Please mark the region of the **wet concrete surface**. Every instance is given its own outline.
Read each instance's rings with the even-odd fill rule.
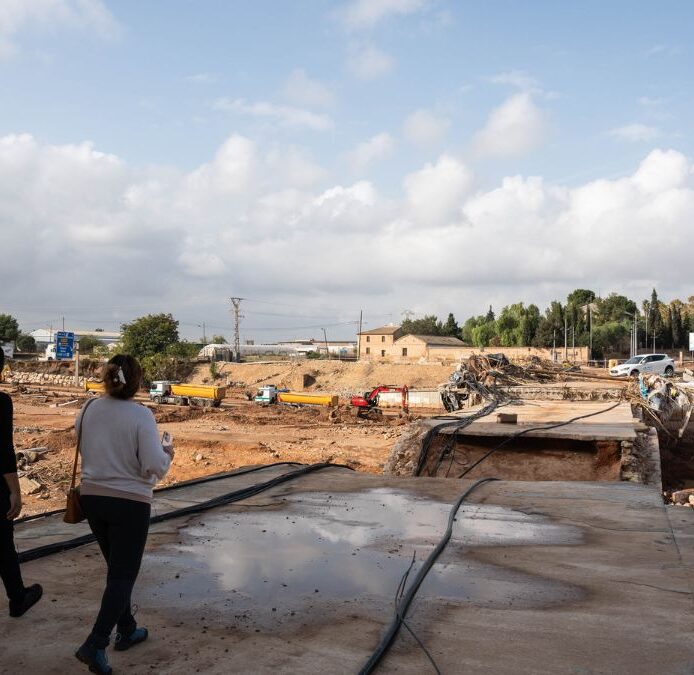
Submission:
[[[219,612],[231,607],[246,620],[246,627],[261,625],[278,628],[286,617],[300,613],[306,621],[322,622],[324,609],[337,601],[365,606],[392,608],[394,592],[414,555],[412,574],[420,567],[447,522],[450,505],[392,489],[384,488],[349,494],[309,493],[284,498],[281,510],[246,512],[215,512],[187,524],[178,543],[161,546],[149,557],[159,571],[166,570],[166,577],[153,592],[155,606],[184,609],[193,601],[202,599]],[[490,607],[505,607],[512,603],[519,607],[542,607],[581,597],[581,588],[465,559],[463,553],[466,546],[558,545],[579,544],[581,537],[580,528],[553,524],[549,519],[491,505],[463,506],[447,554],[424,581],[422,594]]]
[[[402,479],[334,470],[305,477],[241,503],[191,518],[174,520],[153,527],[133,600],[141,607],[137,618],[153,632],[150,641],[130,652],[110,654],[115,673],[355,673],[368,657],[393,614],[393,595],[414,554],[419,566],[443,531],[451,504],[467,484],[445,479]],[[460,512],[451,543],[420,590],[408,620],[445,673],[694,673],[691,633],[694,617],[691,519],[682,510],[670,518],[656,491],[636,484],[503,482],[483,485]],[[19,622],[0,617],[0,673],[82,673],[72,654],[93,621],[102,588],[104,571],[97,547],[91,545],[25,565],[26,580],[44,582],[46,599]],[[412,638],[403,632],[379,672],[424,673],[431,668]],[[195,501],[198,497],[189,488],[185,494],[168,494],[166,499]],[[209,483],[203,492],[224,489]]]

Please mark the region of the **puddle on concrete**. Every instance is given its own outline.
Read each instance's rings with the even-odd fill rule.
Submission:
[[[391,611],[394,593],[415,551],[417,570],[445,529],[450,505],[388,489],[378,489],[359,493],[306,493],[288,497],[282,510],[216,511],[193,521],[181,531],[181,544],[164,546],[151,553],[145,568],[157,568],[156,604],[188,606],[202,603],[234,608],[236,613],[276,612],[276,618],[317,603],[359,601],[360,607],[370,600],[385,611]],[[502,507],[470,504],[461,508],[451,543],[422,586],[419,594],[495,607],[537,607],[577,598],[578,589],[501,567],[465,559],[464,545],[575,544],[580,540],[580,530]]]

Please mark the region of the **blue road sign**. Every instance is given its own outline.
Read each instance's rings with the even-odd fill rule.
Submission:
[[[70,332],[58,331],[55,336],[56,344],[56,360],[73,359],[74,343],[74,333]]]

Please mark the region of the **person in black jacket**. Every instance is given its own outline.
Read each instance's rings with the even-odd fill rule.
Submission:
[[[13,411],[12,400],[9,395],[0,391],[0,473],[1,477],[0,482],[0,575],[9,599],[9,612],[11,617],[19,617],[39,601],[42,595],[42,588],[38,583],[25,588],[22,577],[18,557],[14,543],[14,530],[13,521],[21,514],[22,502],[13,443]],[[0,347],[0,374],[4,366],[4,352]]]

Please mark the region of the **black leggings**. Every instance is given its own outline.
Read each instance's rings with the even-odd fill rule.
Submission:
[[[8,520],[6,515],[10,508],[9,496],[6,491],[0,489],[0,575],[9,600],[21,601],[24,595],[24,586],[21,574],[20,567],[13,536],[14,530],[13,522]],[[1,475],[0,480],[4,480]]]
[[[148,533],[150,514],[150,504],[132,500],[112,497],[86,495],[81,498],[82,507],[108,566],[106,587],[102,598],[101,607],[89,639],[98,649],[108,646],[111,633],[115,625],[121,635],[130,635],[137,625],[131,611],[131,594],[139,571]]]

